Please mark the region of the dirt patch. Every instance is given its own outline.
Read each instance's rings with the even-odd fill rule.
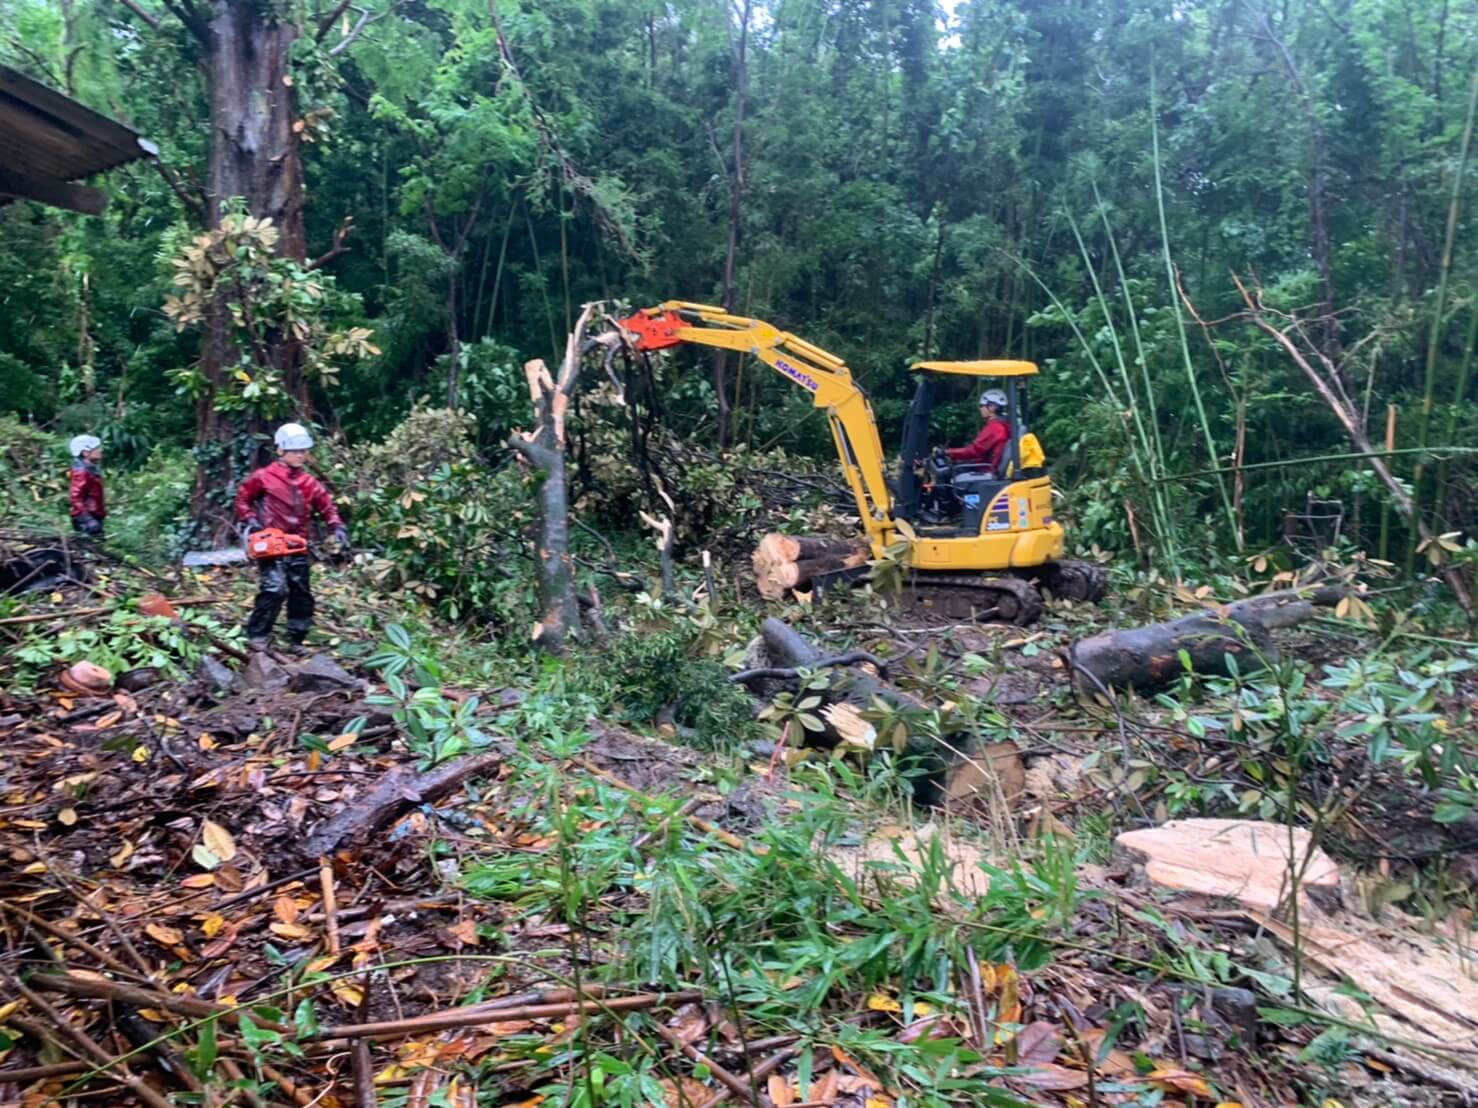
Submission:
[[[590,724],[592,741],[581,750],[582,757],[636,789],[653,795],[690,791],[698,769],[703,763],[702,755],[690,749],[639,736],[622,728],[593,719]]]

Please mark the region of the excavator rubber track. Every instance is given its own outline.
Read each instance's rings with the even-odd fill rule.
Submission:
[[[915,573],[904,589],[904,602],[913,609],[954,619],[1004,623],[1020,626],[1030,625],[1039,618],[1043,609],[1043,600],[1036,587],[1029,581],[1015,577],[991,577],[974,574],[931,573]]]
[[[1051,593],[1055,599],[1077,602],[1098,602],[1107,593],[1108,579],[1105,569],[1093,563],[1069,560],[1051,563],[1022,573],[1035,585]]]

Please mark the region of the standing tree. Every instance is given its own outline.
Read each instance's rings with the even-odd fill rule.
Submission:
[[[368,26],[405,0],[383,0],[378,8],[337,0],[295,4],[279,0],[159,0],[160,10],[140,0],[123,0],[124,6],[153,33],[163,33],[171,16],[195,43],[209,103],[209,167],[202,200],[193,206],[208,232],[220,231],[238,201],[245,215],[267,221],[275,233],[270,247],[276,255],[310,272],[343,252],[351,221],[342,223],[330,250],[310,264],[307,253],[302,147],[328,114],[326,108],[301,113],[293,62],[311,54],[328,61],[342,53]],[[202,459],[192,507],[203,514],[207,488],[227,486],[233,478],[229,445],[235,434],[231,403],[217,403],[231,392],[228,380],[247,360],[259,370],[271,370],[297,416],[312,415],[303,338],[292,329],[269,330],[250,346],[240,347],[241,329],[225,296],[217,295],[204,305],[199,387],[196,391],[196,451]],[[189,207],[193,198],[178,189]]]
[[[536,424],[531,431],[511,434],[507,444],[534,468],[539,485],[539,534],[537,543],[540,617],[531,630],[534,643],[554,655],[562,652],[569,637],[580,637],[580,619],[569,550],[570,529],[566,469],[566,413],[579,376],[585,345],[585,331],[601,304],[587,303],[569,337],[557,379],[553,377],[542,359],[532,359],[524,365]],[[619,342],[619,335],[612,333],[594,340],[603,344]]]

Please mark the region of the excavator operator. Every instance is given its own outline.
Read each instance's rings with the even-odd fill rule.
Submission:
[[[987,466],[992,472],[1000,473],[1006,447],[1011,438],[1011,425],[1005,417],[1008,402],[1004,393],[997,389],[990,389],[983,393],[980,399],[980,409],[983,425],[976,437],[969,446],[946,449],[946,455],[954,462]]]

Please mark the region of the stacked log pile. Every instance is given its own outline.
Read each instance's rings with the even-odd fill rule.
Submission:
[[[817,578],[826,574],[866,565],[870,552],[866,542],[859,540],[844,540],[815,536],[790,536],[772,532],[764,536],[754,550],[752,560],[758,590],[763,597],[772,600],[782,599],[789,590],[806,588]]]

